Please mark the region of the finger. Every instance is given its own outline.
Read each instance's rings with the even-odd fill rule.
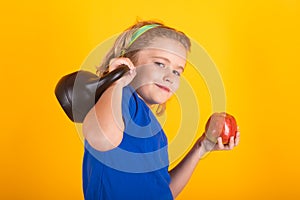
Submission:
[[[128,66],[130,68],[128,69],[133,69],[135,68],[133,64],[129,58],[114,58],[110,60],[109,67],[109,71],[112,71],[119,67],[119,66],[123,64],[124,65]]]
[[[234,136],[231,136],[230,138],[229,145],[229,149],[233,149],[235,145]]]
[[[131,69],[135,69],[135,67],[131,60],[128,58],[126,58],[127,63],[127,67],[128,65],[129,69],[133,70]]]
[[[132,70],[131,68],[129,72],[133,79],[136,75],[136,69],[134,67]]]
[[[122,78],[120,78],[117,82],[122,84],[124,86],[128,85],[134,78],[136,75],[136,71],[137,70],[133,69],[131,70],[125,74]]]
[[[121,63],[120,64],[120,59],[118,58],[112,58],[109,63],[109,66],[108,67],[110,72],[116,69]]]
[[[118,61],[119,61],[118,65],[122,65],[123,64],[129,67],[129,69],[134,69],[134,65],[133,64],[129,58],[119,58]]]
[[[217,142],[218,140],[217,144],[218,142],[218,148],[222,150],[223,148],[224,150],[224,145],[222,141],[222,138],[220,137],[218,137]]]
[[[112,58],[109,62],[109,66],[110,66],[115,62],[117,58]]]
[[[240,132],[238,131],[236,135],[235,142],[235,146],[237,146],[239,144],[240,140]]]
[[[128,74],[129,79],[131,79],[131,80],[136,76],[136,72],[137,73],[135,68],[131,69],[130,69],[127,74]]]

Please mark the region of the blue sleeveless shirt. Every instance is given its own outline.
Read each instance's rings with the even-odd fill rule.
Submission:
[[[169,187],[170,181],[170,176],[168,172],[168,168],[169,164],[167,146],[167,139],[159,123],[151,111],[141,98],[140,99],[132,87],[128,86],[123,89],[122,102],[122,112],[125,128],[122,141],[119,146],[111,150],[103,152],[98,151],[91,146],[86,140],[85,143],[85,149],[83,163],[83,189],[85,200],[172,200],[173,198]]]

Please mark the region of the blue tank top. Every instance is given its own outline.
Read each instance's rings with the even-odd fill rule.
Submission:
[[[169,187],[170,181],[170,176],[168,172],[168,168],[169,164],[167,146],[167,139],[159,123],[151,111],[141,98],[140,99],[132,87],[128,86],[123,89],[122,104],[122,112],[125,128],[122,141],[118,147],[108,151],[102,152],[96,150],[85,140],[85,149],[83,163],[83,189],[85,200],[172,200],[173,198]]]

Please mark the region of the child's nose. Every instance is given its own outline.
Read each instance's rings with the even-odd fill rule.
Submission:
[[[169,68],[168,67],[165,71],[165,73],[163,79],[165,81],[171,83],[169,84],[173,84],[174,81],[173,78],[172,70]]]

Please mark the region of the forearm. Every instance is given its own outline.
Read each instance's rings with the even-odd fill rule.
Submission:
[[[186,185],[191,177],[201,157],[205,154],[205,150],[201,144],[202,143],[198,140],[193,147],[179,164],[173,169],[169,172],[171,177],[170,189],[171,189],[174,198],[176,198]]]
[[[98,150],[103,151],[109,150],[117,146],[121,142],[123,135],[124,125],[122,117],[122,97],[123,85],[117,84],[113,84],[103,93],[99,100],[95,105],[93,109],[89,112],[83,124],[83,129],[84,135],[94,148]]]
[[[105,91],[95,106],[96,111],[96,115],[100,126],[104,129],[104,132],[109,132],[109,128],[116,128],[122,131],[123,133],[124,126],[122,116],[122,103],[123,85],[114,83],[114,84]]]

